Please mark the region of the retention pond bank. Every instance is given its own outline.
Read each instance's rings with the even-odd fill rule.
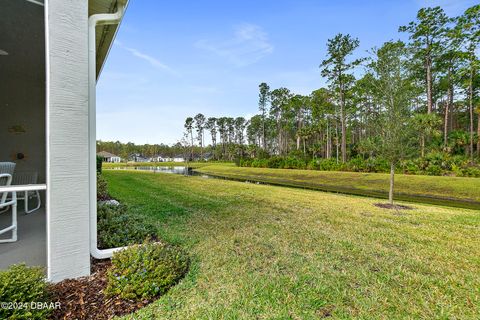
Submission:
[[[300,170],[288,169],[244,168],[226,164],[215,164],[193,169],[185,166],[140,166],[127,168],[123,167],[114,168],[114,170],[131,170],[150,171],[154,173],[167,173],[229,180],[298,188],[380,198],[388,198],[388,175],[380,173],[366,173]],[[405,175],[397,174],[396,179],[396,189],[395,196],[396,200],[449,206],[473,209],[480,209],[480,178],[465,178]]]

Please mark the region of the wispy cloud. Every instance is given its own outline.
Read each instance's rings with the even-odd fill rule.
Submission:
[[[268,38],[268,34],[259,26],[252,24],[246,23],[235,27],[233,37],[228,40],[218,42],[210,40],[200,40],[195,43],[195,47],[208,51],[226,59],[231,63],[238,67],[246,66],[254,63],[273,52],[274,47],[270,42]]]
[[[156,68],[167,72],[175,76],[179,76],[179,73],[173,69],[156,58],[148,54],[142,52],[134,48],[133,48],[126,46],[121,42],[116,40],[115,44],[131,53],[134,56],[147,62]]]

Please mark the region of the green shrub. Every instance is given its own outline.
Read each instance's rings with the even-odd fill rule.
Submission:
[[[253,167],[268,168],[268,159],[256,159],[252,161],[251,166]]]
[[[463,168],[462,172],[462,176],[467,177],[480,177],[480,167],[476,166],[469,166],[471,167],[467,167]]]
[[[312,170],[319,170],[319,160],[317,159],[313,159],[309,161],[307,165],[307,169]]]
[[[406,161],[402,161],[399,167],[400,167],[401,171],[406,174],[419,174],[421,173],[418,165],[414,160],[404,160]]]
[[[369,172],[390,172],[390,164],[386,159],[380,158],[370,158],[368,159],[367,160],[367,168],[369,168]]]
[[[140,216],[128,214],[128,208],[123,205],[118,206],[106,205],[98,206],[97,213],[98,245],[99,248],[110,248],[127,246],[128,245],[141,243],[148,238],[156,238],[157,234],[157,230],[155,226],[144,221]]]
[[[439,176],[443,174],[443,172],[441,166],[433,164],[429,165],[428,165],[425,171],[426,174],[428,175]]]
[[[110,197],[108,193],[108,188],[107,183],[103,176],[101,174],[97,174],[97,201],[102,201],[110,199]]]
[[[291,156],[288,157],[283,159],[283,165],[282,167],[286,169],[305,169],[307,165],[306,164],[305,160],[302,159],[297,157]]]
[[[341,166],[339,163],[337,163],[336,159],[323,159],[319,161],[319,165],[318,166],[319,170],[325,171],[340,170]]]
[[[96,168],[97,174],[101,174],[102,172],[102,168],[103,158],[100,156],[96,156]]]
[[[284,159],[282,157],[278,156],[273,156],[267,160],[267,167],[270,168],[283,168],[284,163]]]
[[[48,291],[48,285],[42,268],[36,267],[28,267],[23,264],[13,265],[8,269],[4,271],[0,271],[0,302],[22,303],[21,308],[0,308],[0,319],[45,319],[49,314],[52,309],[44,308],[32,308],[30,302],[51,303]]]
[[[168,289],[174,285],[186,274],[189,264],[188,256],[179,248],[168,244],[151,242],[133,246],[115,253],[112,258],[112,265],[107,274],[107,285],[105,292],[108,296],[117,295],[125,299],[148,299],[165,293]]]
[[[463,177],[480,177],[480,166],[476,165],[468,165],[468,164],[461,167],[458,166],[454,164],[452,170],[454,172],[456,176]]]
[[[346,167],[348,171],[359,172],[367,172],[367,170],[366,161],[363,159],[359,157],[358,158],[354,158],[348,161],[346,165]]]
[[[241,167],[251,167],[252,165],[253,159],[249,159],[251,158],[247,159],[241,159],[239,165]]]

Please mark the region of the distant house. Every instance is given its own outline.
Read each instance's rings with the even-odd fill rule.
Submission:
[[[133,153],[135,154],[130,154],[128,160],[134,162],[149,162],[149,159],[138,153]]]
[[[208,161],[212,159],[213,158],[213,154],[211,152],[207,152],[202,155],[198,154],[194,154],[192,158],[190,159],[193,161]]]
[[[204,154],[203,155],[203,160],[208,161],[213,159],[213,153],[209,152],[208,152]]]
[[[185,159],[183,155],[176,155],[172,158],[170,158],[170,161],[177,162],[185,162]]]
[[[121,158],[118,156],[105,151],[100,151],[102,152],[98,152],[97,155],[98,156],[102,157],[104,163],[105,162],[113,163],[117,163],[121,162]]]
[[[149,157],[149,162],[165,162],[169,161],[169,157],[168,157],[161,155],[158,155],[154,156],[150,158]]]

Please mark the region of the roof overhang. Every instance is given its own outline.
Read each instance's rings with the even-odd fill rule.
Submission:
[[[120,24],[116,25],[100,25],[96,27],[96,74],[97,80],[103,68],[103,67],[111,47],[112,47],[116,34],[120,26]],[[119,2],[125,3],[125,8],[128,6],[129,0],[89,0],[89,16],[94,14],[107,13],[112,13],[116,12],[117,8]]]

